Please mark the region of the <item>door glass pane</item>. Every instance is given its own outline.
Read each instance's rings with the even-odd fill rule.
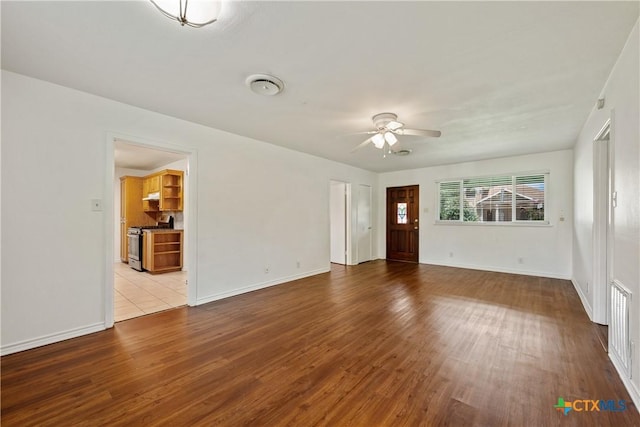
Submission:
[[[407,224],[407,203],[397,203],[397,223],[400,224]]]

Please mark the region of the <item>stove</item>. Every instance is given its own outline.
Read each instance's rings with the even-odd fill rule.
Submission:
[[[138,271],[143,271],[142,265],[143,249],[143,237],[142,239],[143,230],[156,229],[171,229],[170,225],[158,225],[156,226],[137,226],[129,227],[127,231],[128,247],[128,262],[130,267]]]
[[[129,228],[132,229],[137,229],[141,230],[148,229],[168,229],[172,228],[168,225],[158,225],[154,226],[148,225],[150,226],[133,226]]]

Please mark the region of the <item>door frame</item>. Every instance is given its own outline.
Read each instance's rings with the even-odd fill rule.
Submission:
[[[195,307],[197,299],[197,199],[197,150],[193,148],[114,132],[107,132],[105,146],[106,172],[103,203],[105,252],[104,257],[105,263],[103,280],[104,286],[103,290],[105,299],[104,308],[104,324],[106,329],[114,326],[114,271],[113,264],[115,227],[114,200],[115,158],[114,160],[115,141],[119,140],[146,148],[171,152],[185,155],[187,159],[187,175],[189,180],[187,190],[184,195],[187,199],[188,205],[188,224],[184,232],[188,243],[187,252],[187,304]]]
[[[599,324],[608,325],[610,320],[610,284],[613,278],[613,251],[612,238],[613,234],[612,195],[614,172],[614,113],[612,109],[610,116],[594,138],[593,151],[593,265],[592,279],[593,297],[592,321]]]

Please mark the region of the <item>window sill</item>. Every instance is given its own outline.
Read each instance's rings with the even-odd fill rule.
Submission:
[[[451,221],[435,221],[434,225],[442,225],[465,226],[477,226],[500,227],[504,226],[509,227],[554,227],[551,223],[547,221],[533,222],[522,221],[514,222],[473,222]]]

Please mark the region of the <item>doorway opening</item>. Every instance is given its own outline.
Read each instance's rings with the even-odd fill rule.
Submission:
[[[350,257],[350,240],[348,237],[350,234],[350,227],[349,220],[351,208],[350,200],[351,186],[349,183],[331,180],[330,183],[330,262],[335,264],[348,265]]]
[[[191,266],[187,264],[188,256],[187,246],[189,226],[189,177],[190,153],[172,150],[163,147],[122,138],[113,138],[113,214],[115,227],[113,227],[113,251],[111,255],[112,271],[108,274],[107,283],[107,312],[112,314],[112,323],[182,306],[188,303],[188,271]]]
[[[393,187],[387,188],[386,213],[387,218],[386,223],[386,258],[389,260],[418,263],[419,257],[419,185],[411,185],[413,186]]]

